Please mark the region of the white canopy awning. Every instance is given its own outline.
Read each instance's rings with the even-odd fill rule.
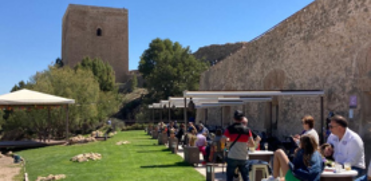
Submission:
[[[324,95],[324,91],[322,90],[288,90],[286,91],[184,91],[183,94],[184,97],[201,98],[207,98],[232,97],[236,97],[267,96],[320,96]]]
[[[18,106],[39,105],[59,105],[74,104],[76,100],[72,99],[69,99],[61,97],[43,93],[24,89],[10,93],[6,94],[0,96],[0,105],[11,106]]]

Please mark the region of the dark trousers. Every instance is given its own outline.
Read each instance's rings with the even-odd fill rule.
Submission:
[[[239,168],[239,170],[241,174],[243,180],[245,181],[249,181],[249,174],[247,166],[247,160],[240,160],[229,158],[227,158],[227,181],[233,181],[234,172],[236,168]]]

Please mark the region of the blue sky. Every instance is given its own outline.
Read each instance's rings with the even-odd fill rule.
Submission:
[[[38,71],[46,69],[49,64],[53,63],[57,57],[61,57],[61,36],[62,18],[68,4],[76,4],[102,6],[128,9],[129,13],[129,70],[137,69],[141,55],[151,41],[156,38],[167,38],[180,43],[184,46],[189,46],[193,52],[201,47],[213,44],[221,44],[248,41],[259,35],[281,21],[293,14],[314,0],[235,0],[231,1],[219,0],[190,0],[184,1],[166,0],[50,0],[0,0],[0,74],[1,79],[0,94],[8,93],[15,84],[22,80],[26,81]]]

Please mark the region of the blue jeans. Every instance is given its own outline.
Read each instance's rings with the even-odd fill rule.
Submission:
[[[355,171],[357,171],[358,174],[357,175],[355,178],[361,177],[365,171],[365,169],[363,169],[356,167],[352,166],[351,169]]]
[[[238,168],[241,174],[243,180],[245,181],[249,181],[249,172],[247,167],[247,161],[245,160],[239,160],[235,159],[227,158],[227,181],[233,181],[233,177],[235,169]]]
[[[364,175],[360,177],[355,180],[356,181],[368,181],[367,178],[369,176],[366,175]]]

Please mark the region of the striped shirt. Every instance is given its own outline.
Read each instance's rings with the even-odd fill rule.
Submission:
[[[230,158],[240,160],[246,160],[247,156],[247,143],[250,137],[249,130],[248,128],[241,123],[235,123],[228,127],[224,133],[224,136],[230,139],[230,142],[234,142],[237,138],[240,133],[241,135],[234,145],[230,149],[228,154],[228,158]]]

